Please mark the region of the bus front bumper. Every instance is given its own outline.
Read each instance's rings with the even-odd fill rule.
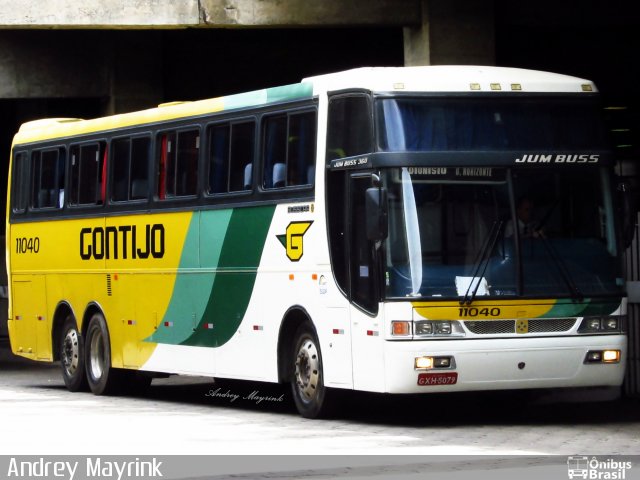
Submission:
[[[600,336],[545,337],[466,340],[385,342],[385,390],[389,393],[420,393],[466,391],[583,387],[603,387],[620,386],[623,381],[627,355],[626,346],[626,337],[621,335],[604,335]],[[415,369],[416,357],[452,357],[452,368]],[[586,362],[588,352],[601,352],[607,350],[619,350],[621,359],[616,363]]]

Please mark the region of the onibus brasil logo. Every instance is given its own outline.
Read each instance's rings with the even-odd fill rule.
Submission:
[[[285,234],[277,235],[277,237],[281,244],[285,247],[287,256],[291,261],[296,262],[302,258],[304,252],[303,237],[313,222],[314,221],[297,221],[289,223],[286,229]]]
[[[626,477],[626,471],[632,468],[632,462],[626,461],[619,461],[609,458],[605,460],[600,460],[594,456],[590,460],[588,456],[569,456],[567,460],[568,474],[569,479],[579,478],[586,479],[609,480],[624,480]]]

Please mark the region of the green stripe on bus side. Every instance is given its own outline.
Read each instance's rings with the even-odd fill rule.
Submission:
[[[262,105],[270,103],[294,100],[308,98],[312,98],[313,88],[312,84],[294,84],[290,85],[260,90],[223,97],[224,110],[238,109]]]
[[[216,275],[212,272],[200,273],[194,272],[180,273],[180,270],[191,269],[199,265],[210,268],[218,265],[219,259],[231,216],[233,210],[217,210],[193,214],[183,247],[179,269],[169,305],[155,333],[145,340],[151,342],[173,344],[179,344],[187,339],[193,332],[204,313]],[[165,326],[165,321],[170,324]]]
[[[308,83],[300,83],[284,86],[271,88],[267,89],[267,100],[269,103],[283,101],[307,98],[311,98],[313,94],[313,85]]]
[[[275,205],[265,207],[239,208],[234,210],[226,233],[218,267],[220,271],[216,274],[205,311],[194,333],[180,344],[185,345],[219,347],[228,342],[235,333],[243,319],[250,301],[267,235],[275,210]]]

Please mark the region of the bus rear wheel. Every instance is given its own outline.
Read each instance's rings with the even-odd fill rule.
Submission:
[[[97,395],[107,395],[119,391],[121,384],[121,372],[111,366],[111,351],[109,334],[106,322],[104,316],[100,313],[95,313],[91,318],[89,322],[86,335],[85,352],[86,376],[89,386],[92,392]]]
[[[69,391],[74,392],[87,390],[88,386],[85,369],[85,363],[84,340],[78,329],[74,316],[69,314],[64,321],[61,335],[59,339],[59,344],[60,360],[63,379],[66,387]]]
[[[295,336],[294,348],[292,354],[292,363],[291,384],[293,396],[296,407],[301,415],[306,418],[319,418],[330,415],[331,393],[324,385],[321,354],[318,339],[313,329],[308,323],[304,323],[298,329]]]

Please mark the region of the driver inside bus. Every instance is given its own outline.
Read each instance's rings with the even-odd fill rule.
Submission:
[[[523,197],[518,200],[516,210],[516,214],[519,234],[520,238],[546,238],[544,233],[538,222],[532,220],[532,213],[534,206],[533,201],[527,197]],[[510,219],[505,226],[505,237],[510,237],[514,235],[514,228],[513,223]]]

